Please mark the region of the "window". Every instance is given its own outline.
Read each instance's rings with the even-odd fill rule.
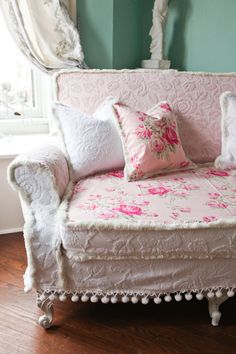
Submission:
[[[33,68],[17,47],[12,38],[0,13],[0,40],[2,48],[0,59],[0,129],[3,134],[32,133],[47,132],[48,128],[47,113],[48,109],[46,99],[50,97],[49,86],[49,80],[38,70]],[[45,88],[49,91],[45,93]]]

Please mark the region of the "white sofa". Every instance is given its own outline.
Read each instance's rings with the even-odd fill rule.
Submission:
[[[124,302],[141,303],[168,301],[190,300],[195,296],[200,300],[205,296],[209,301],[209,309],[213,325],[218,325],[221,314],[218,306],[228,298],[233,296],[236,289],[236,206],[234,197],[236,181],[236,171],[220,171],[214,168],[213,162],[220,153],[221,143],[219,95],[225,91],[232,91],[236,86],[236,74],[217,74],[189,73],[173,71],[138,70],[120,71],[79,70],[75,71],[61,71],[55,77],[55,97],[61,102],[91,114],[108,95],[117,96],[137,109],[146,110],[161,100],[169,100],[177,113],[180,134],[187,156],[199,165],[197,170],[177,172],[130,184],[122,179],[122,172],[109,172],[89,177],[74,184],[70,181],[67,159],[57,146],[46,146],[17,157],[9,168],[9,179],[12,186],[19,192],[25,219],[24,234],[28,263],[24,278],[26,292],[35,289],[37,293],[37,304],[45,312],[38,321],[45,329],[52,325],[53,303],[56,298],[64,302],[68,296],[74,302],[80,301]],[[123,207],[119,207],[122,195]]]

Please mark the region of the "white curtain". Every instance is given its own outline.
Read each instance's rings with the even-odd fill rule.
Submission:
[[[63,0],[63,2],[67,9],[71,18],[76,26],[77,24],[77,0]]]
[[[76,25],[76,0],[0,0],[0,7],[7,25],[17,44],[20,49],[28,58],[33,63],[41,69],[45,71],[78,66],[83,68],[84,62],[84,56],[80,41],[80,37]],[[4,48],[4,44],[2,44],[2,49]]]

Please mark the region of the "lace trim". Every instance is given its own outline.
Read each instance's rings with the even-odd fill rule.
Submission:
[[[134,304],[138,303],[139,301],[143,304],[148,304],[151,299],[155,304],[159,304],[163,301],[171,303],[172,299],[178,302],[185,298],[188,301],[192,300],[195,296],[198,300],[202,300],[205,297],[209,299],[218,298],[225,296],[229,298],[233,297],[236,291],[236,287],[224,288],[219,287],[217,288],[211,288],[199,290],[191,290],[181,291],[173,293],[162,293],[150,291],[109,291],[105,292],[100,290],[94,291],[73,291],[53,290],[49,289],[37,291],[37,295],[42,301],[48,298],[52,301],[55,300],[66,301],[69,296],[72,302],[77,302],[80,300],[83,302],[88,302],[89,300],[93,303],[97,303],[99,300],[103,303],[106,304],[110,302],[114,304],[118,302],[126,303],[131,302]]]
[[[183,252],[182,254],[178,252],[164,252],[161,254],[153,254],[137,255],[128,253],[124,255],[107,255],[101,256],[103,255],[89,254],[83,253],[75,255],[67,255],[68,259],[75,262],[84,262],[92,260],[103,260],[107,261],[122,260],[148,260],[171,259],[202,259],[204,260],[221,258],[230,259],[236,259],[236,254],[234,253],[230,254],[226,254],[226,252],[211,255],[210,253],[204,254],[191,253]]]

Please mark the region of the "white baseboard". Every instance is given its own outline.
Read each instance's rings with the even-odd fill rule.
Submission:
[[[0,229],[0,235],[7,234],[15,233],[24,231],[23,230],[22,228],[11,228],[9,229]]]

